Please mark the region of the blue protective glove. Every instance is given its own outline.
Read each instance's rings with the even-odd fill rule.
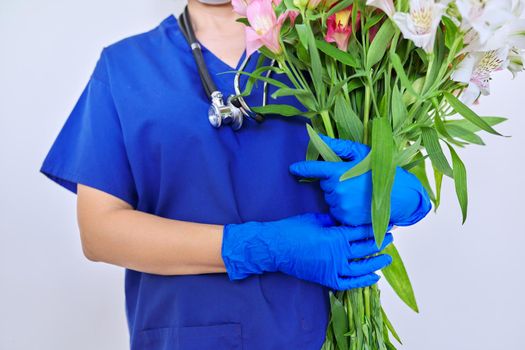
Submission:
[[[277,221],[267,222],[258,222],[252,221],[240,224],[229,224],[224,226],[221,254],[230,280],[239,280],[254,274],[279,271],[307,281],[318,283],[336,290],[345,290],[372,285],[380,278],[373,272],[391,264],[391,257],[385,254],[362,259],[380,251],[373,240],[373,232],[370,225],[357,227],[335,226],[335,222],[329,214],[302,214]],[[392,236],[389,232],[385,237],[382,249],[392,242]]]
[[[355,226],[371,223],[372,180],[370,171],[357,177],[343,181],[339,181],[340,176],[365,158],[370,151],[370,146],[351,141],[332,138],[320,135],[327,145],[339,156],[348,161],[340,162],[312,161],[303,161],[295,163],[290,166],[290,172],[295,175],[307,178],[319,178],[321,187],[325,194],[325,199],[330,208],[331,213],[340,223]],[[390,224],[400,226],[407,226],[412,225],[424,218],[432,208],[428,194],[417,177],[401,167],[397,167],[391,195],[391,213]]]

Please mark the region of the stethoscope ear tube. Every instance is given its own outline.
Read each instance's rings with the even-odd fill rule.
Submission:
[[[181,27],[183,34],[190,45],[194,59],[195,59],[200,77],[207,95],[211,97],[213,92],[217,91],[217,88],[207,69],[202,53],[201,47],[197,40],[193,30],[189,16],[188,7],[186,6],[183,11],[179,18],[179,26]]]

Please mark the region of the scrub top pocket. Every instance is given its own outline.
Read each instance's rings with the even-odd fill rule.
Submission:
[[[195,326],[156,328],[144,330],[138,333],[130,350],[203,350],[207,349],[220,350],[243,350],[242,335],[242,327],[240,323],[225,323],[216,325],[204,326]]]

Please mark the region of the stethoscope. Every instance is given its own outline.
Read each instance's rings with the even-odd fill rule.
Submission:
[[[188,7],[186,6],[178,19],[179,25],[183,34],[191,48],[206,95],[210,97],[211,103],[208,112],[208,118],[210,123],[213,127],[218,128],[224,124],[230,124],[233,130],[238,130],[242,127],[244,117],[250,118],[259,123],[263,122],[265,118],[260,114],[253,111],[248,105],[241,94],[239,85],[240,75],[239,71],[235,76],[234,83],[235,95],[230,95],[224,104],[223,93],[218,90],[209,73],[204,60],[200,45],[195,36],[189,14]],[[263,97],[262,106],[265,106],[267,102],[267,82],[264,82],[263,89]],[[243,61],[239,70],[241,71],[245,69],[250,57],[246,57]],[[267,77],[271,74],[271,70],[268,70]],[[275,64],[272,60],[271,65]]]

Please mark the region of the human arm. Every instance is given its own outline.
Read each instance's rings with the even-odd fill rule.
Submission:
[[[375,284],[379,277],[373,272],[388,265],[392,260],[386,255],[363,259],[380,251],[373,241],[370,227],[349,228],[336,226],[327,214],[306,214],[270,222],[249,222],[240,224],[210,225],[168,219],[134,210],[124,201],[96,189],[78,184],[78,219],[83,250],[88,259],[112,264],[144,272],[165,275],[198,274],[227,272],[231,280],[240,280],[255,274],[279,271],[309,281],[325,285],[337,289],[347,289]],[[392,236],[387,234],[383,248],[392,241]]]
[[[88,260],[107,263],[143,272],[164,275],[176,275],[214,273],[226,272],[220,253],[222,238],[223,225],[213,225],[174,220],[135,210],[126,202],[116,197],[96,189],[79,183],[77,197],[77,214],[83,251]]]

